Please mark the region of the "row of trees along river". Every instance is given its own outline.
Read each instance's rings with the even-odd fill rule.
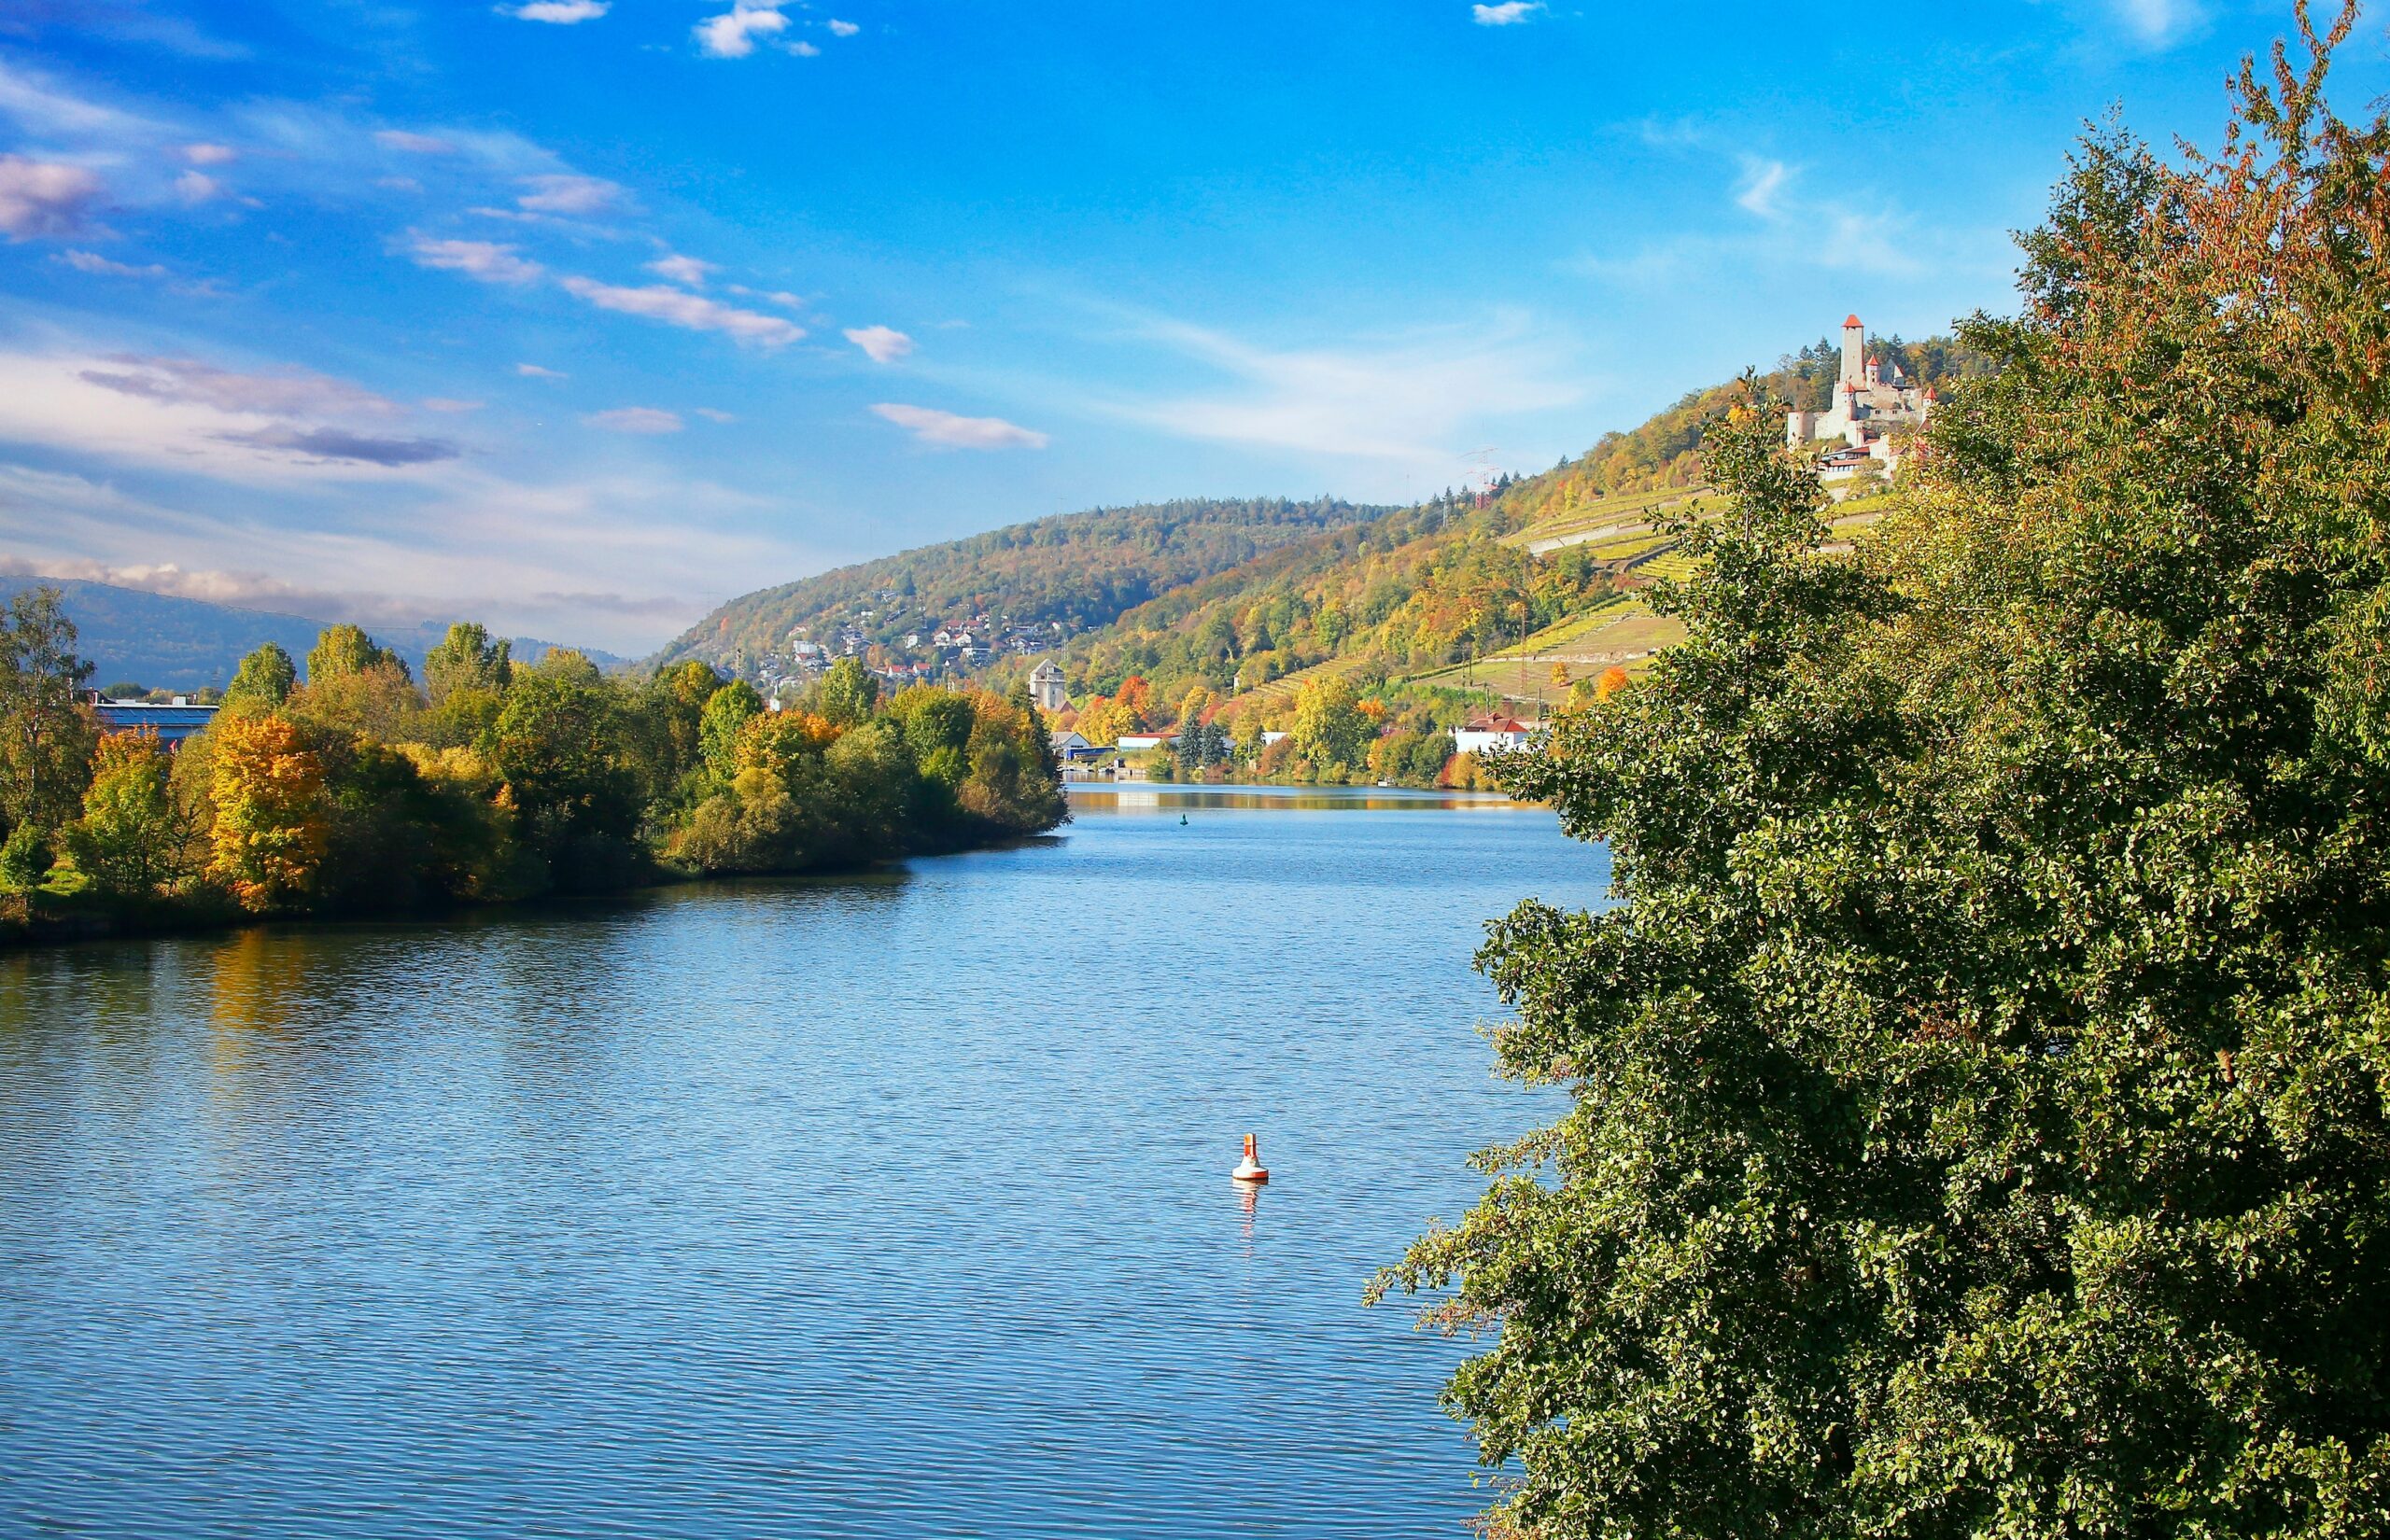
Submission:
[[[635,682],[607,676],[570,651],[522,667],[477,624],[457,624],[428,659],[422,682],[354,625],[324,631],[303,671],[277,646],[247,656],[208,728],[168,753],[149,733],[104,734],[75,692],[89,673],[53,590],[20,595],[0,625],[0,888],[13,931],[220,921],[246,915],[336,915],[600,891],[702,873],[804,871],[994,842],[1052,828],[1068,816],[1045,731],[1026,698],[921,687],[880,701],[874,678],[851,660],[831,670],[799,709],[769,711],[752,687],[686,661]]]
[[[2325,63],[2355,13],[2319,38],[2299,7],[2302,51],[2244,71],[2224,147],[2167,163],[2122,134],[2089,141],[2026,249],[2023,315],[1963,328],[2000,370],[1946,403],[1903,511],[1849,557],[1825,551],[1818,483],[1785,456],[1775,403],[1754,401],[1707,440],[1706,469],[1737,506],[1698,536],[1706,562],[1665,600],[1691,631],[1640,682],[1560,721],[1553,750],[1510,765],[1511,785],[1610,845],[1621,907],[1592,915],[1527,903],[1494,930],[1482,962],[1519,1014],[1494,1037],[1510,1074],[1574,1089],[1561,1122],[1484,1159],[1495,1179],[1483,1203],[1381,1281],[1436,1290],[1435,1322],[1495,1334],[1447,1393],[1510,1484],[1490,1533],[1552,1537],[2383,1536],[2390,1526],[2390,119],[2339,120],[2323,97]]]

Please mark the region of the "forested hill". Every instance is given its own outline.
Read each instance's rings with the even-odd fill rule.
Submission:
[[[1190,499],[1057,515],[852,566],[737,598],[724,605],[662,651],[659,664],[693,657],[752,676],[769,661],[786,656],[795,631],[836,651],[842,630],[859,632],[865,642],[894,646],[906,636],[954,624],[1032,627],[1060,637],[1107,624],[1124,611],[1170,590],[1330,529],[1369,520],[1385,511],[1334,500]]]
[[[1192,690],[1241,710],[1283,713],[1294,701],[1288,683],[1333,672],[1360,682],[1501,691],[1525,701],[1551,685],[1556,663],[1573,674],[1642,657],[1673,635],[1634,595],[1647,576],[1672,569],[1675,539],[1651,522],[1666,510],[1698,511],[1705,480],[1698,451],[1705,433],[1742,395],[1736,381],[1691,391],[1633,429],[1604,434],[1582,455],[1528,477],[1503,476],[1486,496],[1456,491],[1288,546],[1154,598],[1065,643],[1057,659],[1075,702],[1116,698],[1125,687],[1150,693],[1156,707],[1137,712],[1149,729],[1173,720]],[[1870,352],[1947,396],[1988,370],[1988,361],[1944,337],[1911,343],[1895,336],[1870,339]],[[1830,339],[1783,356],[1759,381],[1774,399],[1806,407],[1822,400],[1839,371],[1839,343]],[[1025,668],[1025,659],[999,663],[998,677]]]

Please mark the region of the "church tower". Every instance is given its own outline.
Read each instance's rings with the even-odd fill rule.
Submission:
[[[1855,314],[1848,316],[1843,328],[1839,384],[1847,385],[1864,385],[1865,336],[1863,325]]]

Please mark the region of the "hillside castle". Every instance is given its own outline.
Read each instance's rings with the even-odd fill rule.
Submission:
[[[1891,435],[1894,429],[1919,429],[1925,425],[1936,399],[1935,391],[1912,385],[1895,361],[1888,366],[1867,353],[1864,325],[1854,314],[1844,322],[1839,377],[1827,411],[1790,411],[1787,421],[1787,443],[1794,448],[1840,439],[1844,447],[1829,452],[1820,463],[1821,480],[1830,484],[1853,479],[1867,461],[1881,464],[1887,476],[1897,468],[1901,455]]]

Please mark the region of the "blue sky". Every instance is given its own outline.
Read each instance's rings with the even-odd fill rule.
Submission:
[[[464,613],[545,637],[644,651],[726,596],[854,559],[1053,511],[1184,495],[1317,494],[1403,501],[1497,468],[1539,469],[1693,388],[1824,334],[1849,311],[1912,337],[2010,299],[2010,229],[2034,222],[2080,120],[2116,102],[2144,134],[2214,142],[2229,65],[2286,25],[2289,7],[2210,0],[1995,0],[1849,13],[1793,7],[1426,3],[994,6],[973,0],[509,0],[508,5],[22,0],[0,12],[0,566],[372,622]],[[2343,60],[2339,99],[2353,108],[2384,89],[2383,23],[2371,18]]]

